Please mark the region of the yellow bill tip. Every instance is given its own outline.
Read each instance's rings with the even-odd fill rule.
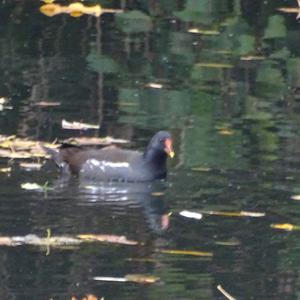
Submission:
[[[175,152],[174,151],[170,151],[172,152],[169,152],[169,157],[172,158],[175,156]]]

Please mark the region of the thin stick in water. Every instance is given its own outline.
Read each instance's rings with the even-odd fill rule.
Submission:
[[[217,288],[227,299],[232,300],[236,300],[236,298],[232,297],[229,293],[224,290],[221,285],[218,285]]]

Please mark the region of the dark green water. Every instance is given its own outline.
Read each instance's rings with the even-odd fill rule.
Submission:
[[[170,161],[168,181],[149,184],[87,184],[72,180],[63,183],[52,165],[48,164],[40,171],[24,171],[18,167],[19,160],[0,159],[0,167],[12,166],[11,176],[0,172],[0,236],[47,235],[47,229],[51,227],[51,234],[72,236],[83,233],[124,235],[143,244],[134,246],[94,243],[66,249],[46,248],[36,246],[0,247],[0,299],[80,299],[89,294],[109,299],[226,299],[216,288],[219,284],[236,299],[298,299],[300,292],[299,272],[300,262],[300,231],[285,232],[271,228],[271,223],[289,223],[300,226],[300,203],[290,198],[300,193],[300,55],[299,22],[294,14],[283,14],[276,9],[283,6],[296,7],[296,1],[231,1],[227,0],[104,1],[98,2],[104,7],[126,10],[121,15],[104,14],[99,18],[86,15],[76,19],[64,13],[50,18],[39,12],[40,1],[6,1],[0,2],[0,97],[8,98],[8,103],[0,111],[0,134],[45,141],[76,136],[110,136],[130,140],[129,147],[143,149],[152,135],[162,128],[173,134],[176,157]],[[265,218],[206,215],[199,221],[178,215],[181,210],[199,211],[264,212]],[[124,277],[128,274],[144,274],[160,277],[159,283],[147,284],[93,281],[94,276]],[[99,124],[101,129],[82,132],[61,129],[61,119]],[[46,183],[52,188],[47,194],[20,189],[23,182]],[[202,257],[161,253],[166,249],[202,251],[214,253],[212,257]],[[41,101],[61,102],[58,107],[41,107],[34,104]],[[165,214],[172,212],[167,229]]]

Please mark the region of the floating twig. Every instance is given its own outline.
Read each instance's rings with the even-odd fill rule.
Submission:
[[[236,300],[236,298],[232,297],[228,292],[223,289],[221,285],[218,285],[217,288],[227,299],[232,300]]]

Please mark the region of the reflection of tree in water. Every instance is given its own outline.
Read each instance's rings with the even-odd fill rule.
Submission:
[[[0,117],[0,127],[7,132],[25,136],[37,139],[49,139],[74,134],[60,130],[60,121],[64,118],[101,124],[100,132],[87,133],[91,135],[111,135],[131,140],[136,136],[146,136],[160,128],[172,128],[180,148],[178,157],[182,167],[188,168],[205,164],[220,169],[249,169],[253,175],[268,171],[270,177],[279,176],[297,178],[299,159],[298,115],[299,107],[299,41],[295,22],[274,10],[279,3],[256,1],[199,1],[195,8],[195,1],[123,1],[114,1],[115,7],[127,10],[126,15],[104,15],[98,19],[91,16],[74,19],[66,15],[50,19],[39,14],[35,3],[8,1],[0,7],[2,21],[0,43],[2,81],[0,87],[1,94],[11,97],[14,111]],[[99,205],[93,212],[84,204],[79,214],[72,205],[57,201],[57,207],[41,204],[32,209],[33,221],[32,227],[39,230],[57,222],[65,230],[75,227],[88,229],[105,227],[134,234],[148,242],[147,247],[135,250],[135,255],[143,257],[153,250],[149,227],[158,235],[163,203],[147,193],[144,205],[124,208],[117,204]],[[278,294],[286,296],[294,293],[298,272],[288,266],[278,273],[275,265],[283,260],[276,247],[269,252],[267,243],[273,236],[266,236],[259,248],[261,252],[253,254],[253,244],[246,244],[253,238],[253,233],[263,236],[257,229],[247,227],[238,232],[235,226],[224,228],[222,222],[215,222],[222,230],[231,231],[246,243],[234,253],[238,261],[232,261],[233,265],[225,266],[227,254],[220,253],[212,264],[217,278],[235,282],[241,273],[246,277],[248,268],[255,269],[258,261],[264,264],[264,257],[269,256],[275,258],[258,277],[261,283],[258,287],[250,283],[240,284],[251,294],[252,290],[270,291],[278,282]],[[40,276],[70,273],[69,286],[87,276],[87,270],[96,266],[95,273],[110,273],[113,262],[119,265],[119,274],[133,266],[124,261],[130,254],[128,249],[94,248],[88,246],[78,252],[55,253],[50,259],[53,265],[58,264],[58,270],[36,272]],[[199,240],[199,228],[194,228],[187,234],[187,226],[175,222],[174,240],[178,239],[178,230],[182,229],[194,242]],[[44,100],[62,102],[61,107],[41,108],[33,104]],[[233,136],[221,137],[218,132],[219,127],[227,129]],[[264,178],[257,186],[277,184]],[[152,270],[141,263],[139,272]],[[202,34],[187,32],[194,28],[202,30]],[[41,255],[37,261],[43,265],[47,259]],[[162,88],[152,88],[149,83],[161,84]],[[185,270],[185,262],[179,261],[178,266]],[[208,226],[207,231],[213,235],[215,231]],[[103,270],[97,265],[98,261],[103,262]],[[117,212],[115,219],[106,218]],[[292,243],[288,240],[284,246],[288,247]],[[288,252],[287,257],[298,257]],[[36,277],[36,286],[42,285]],[[232,270],[237,271],[231,278]],[[294,191],[291,183],[289,191]],[[247,190],[248,195],[254,190]]]

